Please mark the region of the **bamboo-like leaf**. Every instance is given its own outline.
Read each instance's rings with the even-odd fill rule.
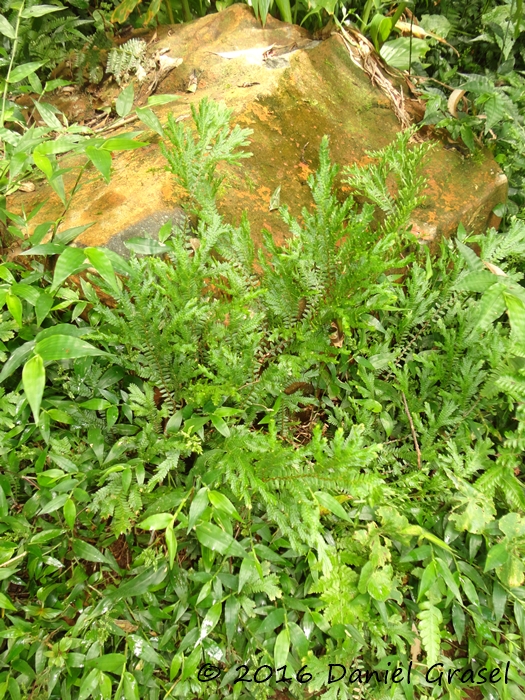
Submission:
[[[86,258],[86,254],[84,249],[68,247],[60,255],[56,263],[52,285],[49,291],[55,291],[67,278],[81,269]]]
[[[45,386],[46,377],[44,365],[42,358],[38,353],[24,365],[22,373],[22,378],[24,390],[26,396],[34,417],[35,423],[38,424],[39,420],[39,415],[41,403]]]
[[[57,360],[65,360],[89,356],[106,355],[107,353],[76,337],[64,335],[53,335],[43,339],[36,343],[35,350],[42,358],[46,362]]]

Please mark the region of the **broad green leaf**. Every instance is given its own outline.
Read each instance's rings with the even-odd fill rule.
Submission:
[[[228,556],[245,557],[247,553],[240,543],[236,541],[233,537],[217,526],[211,523],[202,523],[195,527],[197,538],[202,545],[212,550]]]
[[[78,558],[95,563],[102,563],[109,564],[108,558],[92,545],[79,539],[74,539],[72,547],[74,553]]]
[[[168,558],[170,569],[172,569],[174,564],[175,558],[177,551],[177,541],[174,532],[172,522],[166,527],[165,534],[165,540],[168,552]]]
[[[521,346],[525,349],[525,306],[522,301],[512,294],[505,294],[504,296],[511,327],[511,340]]]
[[[6,304],[9,311],[13,317],[20,328],[22,327],[23,323],[23,308],[22,303],[18,297],[10,293],[7,293],[5,298]]]
[[[275,668],[279,668],[286,665],[290,647],[290,634],[288,629],[286,626],[277,636],[274,647],[274,658]]]
[[[159,136],[164,137],[165,135],[163,128],[159,120],[152,110],[147,108],[137,108],[135,111],[140,120],[148,127],[157,133]]]
[[[53,292],[69,277],[80,270],[83,266],[86,258],[86,253],[84,249],[71,247],[67,247],[61,254],[56,262],[52,285],[50,291]]]
[[[458,601],[459,604],[462,604],[462,599],[460,591],[458,586],[447,564],[442,559],[438,558],[435,560],[439,571],[444,579],[446,584]]]
[[[420,582],[417,600],[420,601],[437,579],[437,574],[435,561],[433,559],[425,568],[421,577]]]
[[[108,400],[104,399],[99,399],[95,398],[81,403],[80,406],[85,409],[90,410],[100,411],[108,409],[112,404]]]
[[[5,594],[1,592],[0,593],[0,608],[6,609],[7,610],[16,611],[16,607],[13,604],[9,597]]]
[[[84,251],[90,262],[100,275],[112,288],[115,292],[119,292],[118,286],[114,270],[111,262],[105,251],[97,248],[88,247]]]
[[[228,426],[224,419],[218,416],[211,414],[210,419],[213,425],[218,432],[225,437],[230,437],[230,431]]]
[[[507,594],[505,590],[498,581],[494,582],[492,598],[493,603],[494,615],[498,623],[502,618],[504,614],[507,600]]]
[[[148,97],[147,104],[149,106],[157,106],[167,104],[180,99],[180,95],[168,94],[163,94],[159,95],[155,95]]]
[[[85,231],[95,224],[90,223],[80,226],[74,227],[58,232],[55,237],[55,243],[65,244],[69,244]]]
[[[15,39],[16,35],[14,27],[10,23],[3,15],[0,15],[0,33],[9,38],[10,39]]]
[[[465,629],[465,615],[462,606],[454,602],[452,606],[452,620],[457,639],[459,644],[461,644],[463,637]]]
[[[325,492],[315,492],[315,496],[320,505],[328,511],[332,513],[338,517],[346,521],[351,521],[351,519],[348,515],[346,511],[340,503],[331,495]]]
[[[484,293],[476,309],[478,316],[477,325],[480,331],[484,331],[488,329],[495,320],[504,313],[506,306],[504,295],[507,288],[501,283],[495,283]]]
[[[125,22],[131,13],[140,2],[142,0],[124,0],[116,7],[111,16],[111,22],[121,24]]]
[[[214,507],[239,521],[242,521],[242,519],[237,511],[229,499],[223,494],[217,491],[208,491],[208,497],[210,502]]]
[[[138,524],[137,526],[145,530],[161,530],[167,528],[173,520],[173,515],[169,513],[158,513],[147,518]]]
[[[121,117],[125,117],[129,115],[133,107],[134,95],[134,91],[133,84],[131,83],[121,91],[117,98],[116,103],[116,110],[117,114]]]
[[[53,335],[42,340],[36,343],[35,348],[35,352],[40,355],[45,362],[57,360],[65,360],[89,356],[103,356],[107,354],[103,351],[98,349],[85,341],[72,336],[60,335]]]
[[[114,601],[133,596],[140,596],[147,592],[150,588],[160,585],[166,578],[168,570],[167,563],[164,563],[155,570],[149,569],[143,572],[131,580],[120,584],[117,589],[106,594],[106,598]]]
[[[46,317],[53,306],[54,300],[52,296],[43,291],[42,290],[35,305],[35,311],[37,323],[38,326],[41,326]]]
[[[45,64],[41,62],[30,62],[15,67],[12,71],[7,81],[9,83],[16,83],[21,81],[25,79],[29,74],[33,73]]]
[[[66,492],[57,496],[48,502],[40,511],[40,515],[44,515],[49,514],[58,510],[63,507],[69,496]]]
[[[8,360],[4,365],[0,374],[0,383],[10,376],[17,369],[22,365],[31,354],[35,346],[35,341],[30,341],[15,349],[10,355]]]
[[[107,672],[114,673],[120,675],[126,663],[126,655],[119,653],[110,653],[103,656],[86,660],[86,668],[95,668]]]
[[[109,183],[111,178],[111,173],[112,159],[111,154],[106,150],[92,146],[88,146],[85,150],[86,154],[96,168],[102,175],[107,183]]]
[[[35,101],[35,106],[46,125],[55,130],[62,130],[63,126],[55,114],[52,106],[46,103]]]
[[[226,600],[224,609],[226,632],[228,643],[232,643],[231,642],[237,632],[238,618],[240,607],[240,603],[237,597],[232,595]]]
[[[208,490],[203,486],[194,497],[190,506],[187,526],[189,532],[196,523],[208,505]]]
[[[485,573],[490,571],[505,564],[509,557],[509,552],[505,543],[502,542],[491,547],[488,552],[486,559],[484,571]]]
[[[40,408],[46,381],[46,375],[43,361],[41,355],[37,354],[24,365],[22,373],[23,388],[32,411],[35,422],[38,425]]]
[[[140,700],[140,696],[138,684],[135,678],[132,673],[126,671],[124,674],[124,684],[123,682],[124,696],[125,700]]]
[[[135,237],[124,241],[124,245],[133,252],[146,255],[165,253],[170,249],[165,245],[156,240],[149,238],[143,238]]]
[[[384,602],[388,599],[392,586],[392,581],[391,574],[388,569],[391,567],[387,567],[375,570],[367,581],[367,592],[376,600]]]
[[[135,141],[121,137],[116,137],[106,140],[101,146],[102,149],[112,152],[115,151],[131,150],[143,147],[149,145],[145,142]]]
[[[64,518],[68,527],[72,530],[74,526],[76,518],[76,507],[74,502],[70,497],[65,503],[63,508],[64,514]]]
[[[24,18],[36,17],[40,17],[47,14],[60,11],[64,9],[64,6],[44,5],[37,4],[31,7],[25,8],[24,9],[21,14]]]
[[[147,11],[144,17],[144,26],[146,26],[152,22],[160,10],[161,0],[151,0]]]
[[[410,58],[413,63],[419,61],[420,63],[429,49],[429,44],[424,40],[411,37],[401,37],[384,43],[379,53],[386,63],[401,70],[409,70]]]
[[[206,638],[210,634],[217,624],[221,616],[222,612],[222,602],[217,602],[209,609],[202,622],[200,631],[199,642]]]
[[[5,518],[8,514],[8,505],[5,493],[3,488],[0,484],[0,518]]]
[[[86,700],[90,697],[94,695],[99,685],[99,672],[96,668],[91,670],[89,674],[85,677],[81,684],[79,693],[78,700]]]

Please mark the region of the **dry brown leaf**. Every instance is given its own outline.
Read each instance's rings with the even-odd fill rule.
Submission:
[[[127,620],[123,620],[115,619],[112,621],[121,629],[127,633],[133,633],[138,630],[138,626],[133,624]]]
[[[396,28],[400,30],[403,35],[411,33],[415,37],[423,39],[426,37],[432,38],[446,45],[454,51],[458,56],[460,55],[457,49],[449,44],[444,38],[436,34],[427,31],[417,24],[403,21],[398,21],[396,24]]]
[[[495,265],[491,263],[484,261],[483,260],[483,265],[493,274],[498,276],[502,276],[506,277],[507,275],[502,269]]]
[[[197,74],[195,70],[193,70],[190,76],[186,92],[194,93],[196,92],[198,85],[198,79]]]
[[[455,89],[449,97],[447,105],[449,111],[456,119],[458,115],[457,111],[457,107],[460,101],[465,96],[465,90]]]
[[[421,639],[417,636],[418,632],[416,625],[413,622],[412,626],[412,630],[416,635],[413,643],[410,649],[412,662],[414,665],[418,663],[418,658],[421,653]]]
[[[20,191],[28,193],[33,192],[35,189],[35,184],[32,182],[28,181],[20,184],[19,189]]]

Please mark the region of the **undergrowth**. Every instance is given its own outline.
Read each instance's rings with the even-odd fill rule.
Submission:
[[[53,265],[40,263],[39,250],[29,251],[32,264],[4,263],[1,268],[3,370],[0,374],[0,580],[0,692],[15,698],[268,698],[285,685],[293,698],[323,691],[326,698],[461,698],[473,684],[485,698],[523,698],[525,499],[520,459],[525,439],[525,299],[519,270],[525,256],[525,226],[515,218],[507,232],[474,238],[462,229],[433,256],[408,233],[410,214],[420,201],[420,168],[427,147],[409,147],[410,130],[375,155],[371,165],[344,173],[354,191],[367,201],[362,207],[336,196],[328,139],[322,139],[319,170],[309,181],[313,205],[298,219],[280,208],[291,235],[281,247],[266,234],[264,250],[254,249],[247,216],[235,227],[217,212],[218,163],[239,164],[250,132],[229,126],[229,111],[205,100],[194,114],[195,129],[169,120],[165,153],[176,181],[188,191],[188,210],[197,217],[196,231],[163,226],[157,240],[131,241],[131,249],[150,254],[125,261],[109,251],[86,254],[67,247]],[[328,683],[329,663],[352,670],[352,680]],[[95,266],[101,275],[81,274],[81,288],[66,280],[71,272]],[[402,668],[394,683],[384,683],[378,673]],[[235,682],[241,664],[249,666],[244,682]],[[43,310],[43,293],[54,302]]]

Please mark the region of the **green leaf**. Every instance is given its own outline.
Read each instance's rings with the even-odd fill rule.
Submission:
[[[242,521],[242,519],[237,511],[229,499],[223,494],[219,492],[215,491],[208,491],[208,497],[210,502],[214,507],[239,521]]]
[[[440,655],[440,643],[441,639],[440,632],[440,626],[443,620],[441,610],[427,602],[423,602],[420,607],[423,609],[417,614],[420,620],[419,629],[423,646],[427,654],[427,666],[435,664],[438,660]]]
[[[16,611],[16,608],[11,601],[9,597],[5,594],[1,592],[0,593],[0,608],[6,609],[7,610]]]
[[[225,437],[230,437],[230,431],[228,426],[226,422],[221,417],[211,414],[210,419],[213,425],[218,432]]]
[[[90,262],[100,275],[111,287],[117,294],[120,293],[112,263],[104,250],[97,248],[88,247],[84,251]]]
[[[172,569],[174,564],[175,558],[177,551],[177,541],[174,532],[172,522],[166,527],[165,534],[165,540],[168,552],[168,558],[170,569]]]
[[[8,83],[15,83],[19,82],[23,80],[29,75],[37,70],[45,64],[42,62],[30,62],[15,67],[11,72],[10,76],[7,80]]]
[[[109,564],[109,562],[106,556],[100,552],[97,548],[90,544],[79,539],[75,539],[73,542],[72,548],[75,555],[79,558],[89,562]]]
[[[196,526],[195,530],[197,538],[202,545],[212,550],[228,556],[245,557],[247,556],[245,549],[230,535],[217,526],[211,523],[203,523]]]
[[[0,518],[4,518],[9,515],[8,514],[8,505],[6,497],[4,490],[4,489],[0,484]]]
[[[224,611],[225,615],[225,621],[227,640],[229,645],[237,632],[238,618],[240,607],[240,603],[237,597],[233,595],[226,599]]]
[[[135,237],[124,241],[124,245],[133,252],[146,255],[164,253],[168,252],[169,248],[160,242],[150,238],[143,238]]]
[[[509,553],[505,543],[499,543],[490,548],[487,555],[484,570],[485,573],[503,565],[508,561]]]
[[[134,95],[134,90],[133,85],[131,82],[127,87],[122,90],[118,96],[116,102],[116,110],[118,115],[123,118],[129,115],[133,107]]]
[[[481,293],[485,292],[490,287],[497,282],[497,276],[486,270],[479,271],[471,272],[457,282],[455,288],[460,291],[469,291]]]
[[[465,629],[465,615],[462,606],[454,602],[452,606],[452,620],[457,639],[459,644],[461,644],[463,637]]]
[[[150,516],[141,522],[136,526],[146,530],[160,530],[164,529],[170,525],[173,520],[173,516],[169,513],[161,513]]]
[[[155,114],[151,109],[145,108],[136,108],[135,112],[141,121],[148,127],[154,131],[160,136],[164,138],[165,134],[164,130],[159,120]]]
[[[351,519],[348,515],[346,511],[340,503],[331,495],[325,492],[315,492],[315,496],[320,505],[324,508],[338,517],[346,521],[351,522]]]
[[[440,572],[442,576],[445,581],[446,586],[450,589],[460,604],[462,604],[462,599],[460,591],[458,586],[447,564],[441,559],[437,558],[435,561]]]
[[[180,96],[172,94],[163,94],[159,95],[155,95],[148,97],[147,104],[149,106],[157,106],[167,104],[180,99]]]
[[[23,308],[22,303],[18,297],[12,294],[8,293],[5,298],[6,303],[9,311],[15,320],[18,326],[21,328],[23,324]]]
[[[123,24],[131,13],[140,2],[142,0],[123,0],[114,10],[111,16],[111,23],[118,23]]]
[[[119,137],[109,139],[102,144],[101,148],[107,151],[116,151],[131,150],[143,147],[149,144],[145,142],[135,141],[121,137]]]
[[[202,622],[200,631],[199,642],[200,642],[210,634],[217,624],[221,616],[222,612],[222,602],[217,602],[209,609],[207,613]]]
[[[78,700],[86,700],[94,694],[99,685],[99,671],[95,668],[86,676],[82,682],[78,696]]]
[[[74,501],[70,498],[64,503],[64,518],[68,527],[72,530],[74,526],[76,518],[76,507]]]
[[[45,362],[56,360],[65,360],[89,356],[105,356],[107,353],[76,337],[65,335],[53,335],[42,340],[36,343],[35,348],[35,352],[40,355]]]
[[[124,682],[123,684],[125,700],[140,700],[140,696],[138,684],[133,674],[129,672],[124,672]]]
[[[112,155],[106,150],[92,146],[88,146],[85,150],[87,156],[96,168],[102,175],[108,184],[110,181],[111,177]]]
[[[35,305],[35,311],[37,323],[38,326],[41,326],[43,322],[49,313],[54,304],[54,300],[52,296],[42,291]]]
[[[126,655],[119,653],[110,653],[103,656],[86,660],[86,668],[95,668],[107,672],[114,673],[120,675],[126,663]]]
[[[385,43],[384,43],[379,53],[386,63],[401,70],[409,70],[410,57],[413,63],[419,61],[420,63],[430,47],[425,40],[410,37],[401,37]]]
[[[206,487],[202,487],[197,493],[193,499],[190,507],[187,528],[188,526],[188,532],[192,529],[208,505],[208,491]]]
[[[386,567],[384,568],[375,570],[367,581],[367,591],[373,599],[383,602],[388,599],[392,586],[392,579],[390,574]]]
[[[44,5],[40,5],[38,4],[31,7],[26,8],[22,11],[21,16],[25,18],[36,17],[40,17],[47,14],[60,11],[64,9],[64,6]]]
[[[18,369],[32,353],[35,346],[35,341],[30,341],[15,349],[12,353],[11,353],[0,374],[0,383],[9,377],[12,373]]]
[[[86,253],[84,249],[69,247],[67,247],[60,255],[56,263],[55,268],[52,285],[50,289],[51,292],[55,291],[68,277],[77,272],[83,267],[86,257]]]
[[[290,647],[290,634],[288,629],[286,626],[277,636],[274,647],[274,658],[275,668],[279,668],[286,665]]]
[[[141,596],[151,588],[158,586],[165,580],[168,571],[167,562],[155,569],[149,569],[143,572],[131,580],[119,585],[117,589],[106,594],[106,598],[116,601],[125,598],[135,596]]]
[[[499,623],[502,618],[504,614],[507,600],[507,594],[505,590],[498,581],[494,582],[492,598],[493,603],[494,615],[497,623]]]
[[[35,106],[46,125],[55,130],[59,130],[63,129],[63,126],[56,116],[53,107],[47,103],[35,101]]]
[[[500,283],[495,283],[484,293],[476,309],[478,315],[477,326],[480,331],[486,331],[492,324],[492,323],[504,313],[506,306],[504,294],[506,290],[506,286]]]
[[[100,411],[108,409],[112,404],[108,400],[95,398],[81,403],[80,406],[85,409],[90,410]]]
[[[46,381],[46,375],[42,357],[38,353],[24,364],[22,375],[23,388],[32,411],[35,422],[38,425],[40,408]]]
[[[15,39],[16,35],[15,31],[13,27],[7,19],[2,15],[0,15],[0,33],[12,40]]]
[[[63,507],[69,496],[66,492],[57,496],[48,502],[40,511],[39,515],[44,515],[49,514],[58,510]]]
[[[508,314],[511,327],[511,340],[521,346],[525,349],[525,306],[522,301],[512,294],[504,294]]]

